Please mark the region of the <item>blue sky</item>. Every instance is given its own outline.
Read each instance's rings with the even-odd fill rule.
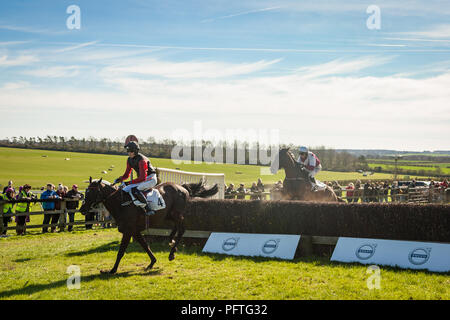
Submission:
[[[231,129],[278,129],[281,142],[340,148],[374,148],[409,150],[450,150],[450,3],[446,1],[153,1],[136,0],[104,1],[17,1],[0,2],[0,110],[2,118],[0,137],[29,136],[123,137],[132,133],[140,137],[170,138],[179,130],[191,130],[199,120],[205,130],[215,130],[224,135]],[[66,8],[77,4],[81,11],[81,30],[68,30]],[[365,11],[369,5],[378,5],[381,13],[381,29],[369,30],[365,23],[370,15]]]

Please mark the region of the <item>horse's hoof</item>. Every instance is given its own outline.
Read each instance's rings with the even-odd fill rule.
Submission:
[[[169,261],[171,261],[175,259],[175,255],[174,254],[170,254],[169,257]]]
[[[153,262],[151,262],[145,269],[145,271],[151,270],[153,267],[153,265],[157,262],[155,261]]]
[[[175,245],[175,241],[173,239],[170,243],[169,241],[169,246],[172,247]]]
[[[109,271],[105,270],[101,270],[100,273],[103,274],[115,274],[116,272],[116,270],[111,270]]]

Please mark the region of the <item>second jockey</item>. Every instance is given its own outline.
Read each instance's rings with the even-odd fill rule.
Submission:
[[[311,181],[312,189],[315,190],[316,188],[316,184],[315,175],[319,172],[321,171],[322,167],[319,159],[313,152],[309,151],[307,147],[303,146],[302,145],[299,149],[299,157],[297,161],[299,163],[304,166],[304,168],[308,171],[310,180]]]
[[[115,180],[115,183],[126,181],[134,168],[138,176],[137,178],[132,180],[123,190],[129,193],[135,205],[144,208],[146,215],[151,215],[155,213],[150,207],[143,192],[150,190],[157,184],[157,180],[156,171],[151,164],[150,160],[145,156],[139,152],[140,148],[137,142],[131,141],[125,147],[128,153],[127,166],[124,174]]]

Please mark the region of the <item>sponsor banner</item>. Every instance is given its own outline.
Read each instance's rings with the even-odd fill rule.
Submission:
[[[442,272],[446,272],[450,271],[450,244],[425,242],[405,241],[377,239],[357,238],[352,238],[340,237],[331,257],[331,261],[350,262],[358,262],[364,264],[371,264],[393,266],[412,269],[426,269],[430,271]]]
[[[226,233],[212,232],[203,249],[203,252],[216,253],[231,255],[256,256],[270,257],[290,260],[294,258],[295,252],[301,235],[264,234],[236,233]]]

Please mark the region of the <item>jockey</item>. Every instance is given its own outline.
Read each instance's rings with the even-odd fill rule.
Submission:
[[[157,183],[156,171],[151,164],[149,159],[139,152],[140,148],[137,142],[131,141],[125,147],[127,150],[129,156],[127,160],[127,166],[124,174],[115,180],[116,183],[126,180],[130,175],[133,168],[139,176],[122,189],[129,193],[135,205],[144,208],[146,215],[151,215],[155,213],[150,207],[144,194],[143,191],[150,191]]]
[[[312,185],[312,189],[315,190],[316,188],[316,184],[315,175],[319,172],[321,171],[322,167],[320,161],[316,155],[310,151],[309,151],[307,147],[303,146],[302,145],[299,149],[299,157],[297,161],[299,164],[303,165],[306,170],[308,171],[310,180]]]

